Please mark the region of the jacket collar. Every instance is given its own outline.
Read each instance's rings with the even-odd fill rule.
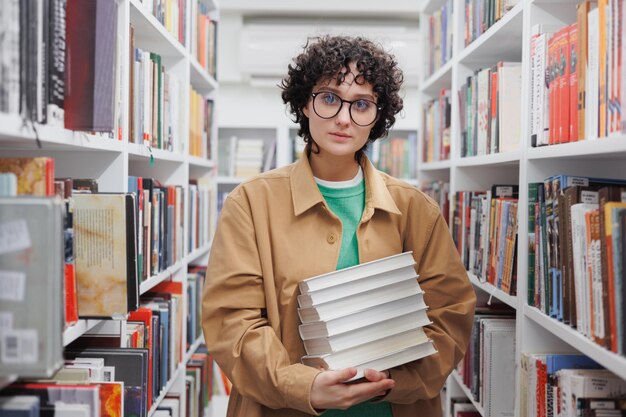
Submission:
[[[305,153],[294,165],[290,180],[291,192],[294,210],[294,214],[298,216],[317,204],[324,203],[324,199],[316,185],[309,161]],[[388,190],[385,182],[381,175],[371,163],[368,158],[364,155],[361,163],[366,184],[366,199],[364,216],[364,220],[371,218],[374,209],[379,209],[391,213],[400,215],[401,213]]]

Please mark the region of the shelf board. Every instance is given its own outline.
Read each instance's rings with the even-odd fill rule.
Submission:
[[[136,46],[146,51],[157,53],[163,57],[173,59],[183,59],[187,54],[187,52],[182,44],[170,33],[166,30],[164,26],[139,3],[138,0],[129,0],[130,6],[130,22],[133,23],[136,42]]]
[[[485,416],[484,411],[482,407],[479,403],[475,401],[473,395],[469,389],[464,383],[461,377],[455,369],[451,374],[455,381],[459,386],[465,395],[471,402],[476,409],[480,414],[481,416]]]
[[[499,61],[508,61],[521,62],[523,42],[520,34],[523,33],[523,7],[526,2],[519,2],[515,7],[508,12],[497,22],[493,25],[484,33],[476,39],[459,54],[458,62],[473,69],[478,69],[494,65]]]
[[[208,243],[186,255],[185,260],[186,264],[188,264],[188,265],[197,259],[208,253],[210,251],[212,242]]]
[[[440,68],[427,79],[424,82],[420,87],[420,90],[424,93],[434,96],[437,96],[442,88],[446,88],[450,89],[452,80],[452,70],[454,59],[451,59]]]
[[[183,262],[179,261],[173,265],[162,271],[158,274],[149,278],[146,280],[140,283],[140,294],[144,294],[157,285],[163,281],[172,277],[182,266]]]
[[[155,161],[161,161],[178,162],[182,163],[185,159],[185,155],[160,149],[156,149],[145,145],[133,143],[129,143],[127,146],[130,160],[143,161],[149,161],[151,156],[153,157]]]
[[[524,315],[544,328],[549,332],[576,349],[582,353],[588,356],[623,379],[626,379],[626,358],[610,351],[603,347],[598,345],[571,327],[556,320],[544,314],[536,308],[524,304]]]
[[[0,146],[3,150],[14,149],[23,149],[34,150],[38,149],[36,139],[39,138],[43,150],[94,151],[122,152],[123,146],[122,142],[111,138],[89,133],[69,130],[59,126],[43,125],[24,121],[19,115],[0,113]]]
[[[80,319],[77,323],[71,326],[64,330],[63,335],[63,345],[66,346],[71,343],[101,322],[101,320],[97,319]]]
[[[236,177],[218,176],[217,178],[217,182],[218,184],[237,185],[241,183],[247,179],[245,178]]]
[[[471,283],[475,286],[499,300],[511,307],[517,310],[518,301],[516,296],[513,296],[507,293],[487,282],[481,282],[478,277],[474,274],[468,271],[468,275]]]
[[[192,167],[201,168],[211,169],[215,167],[217,165],[215,160],[211,160],[199,157],[188,155],[188,159],[189,163]]]
[[[626,136],[621,134],[616,134],[605,138],[594,140],[583,140],[575,142],[565,143],[532,148],[528,148],[528,160],[567,158],[574,159],[605,158],[617,158],[626,156]]]
[[[451,161],[449,160],[442,160],[440,161],[418,163],[418,170],[423,171],[430,171],[449,170],[451,166]]]
[[[480,166],[499,165],[519,165],[522,155],[520,150],[506,152],[477,156],[473,156],[460,158],[456,161],[456,165],[460,167]]]
[[[194,89],[203,94],[207,94],[217,89],[218,85],[216,80],[203,68],[193,56],[189,55],[190,63],[190,82]]]

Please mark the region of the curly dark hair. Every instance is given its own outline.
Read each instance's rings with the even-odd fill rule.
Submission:
[[[394,56],[385,51],[382,47],[363,37],[333,36],[314,38],[315,42],[306,44],[302,53],[298,55],[288,67],[288,73],[279,86],[283,90],[281,95],[284,103],[288,104],[290,112],[295,116],[294,122],[300,125],[298,133],[305,141],[307,156],[312,152],[314,142],[309,129],[309,121],[303,112],[311,96],[313,87],[321,80],[334,78],[338,86],[350,71],[349,65],[354,64],[359,73],[355,79],[356,83],[370,83],[381,107],[377,120],[371,130],[368,141],[355,155],[355,160],[360,161],[364,151],[370,143],[386,135],[395,122],[395,116],[403,107],[403,101],[399,94],[403,79],[403,75]]]

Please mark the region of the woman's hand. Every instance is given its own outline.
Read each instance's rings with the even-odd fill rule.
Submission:
[[[354,376],[357,372],[355,368],[347,368],[342,370],[321,372],[314,380],[311,390],[311,405],[317,409],[347,409],[354,405],[368,400],[374,397],[385,395],[386,391],[392,389],[396,383],[389,378],[389,373],[386,371],[381,372],[370,369],[365,370],[365,379],[360,379],[354,383],[345,383]]]

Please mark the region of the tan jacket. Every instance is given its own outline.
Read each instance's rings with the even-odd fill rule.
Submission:
[[[203,297],[203,328],[208,349],[234,385],[228,408],[228,416],[252,417],[320,415],[310,404],[310,388],[315,377],[320,371],[301,364],[300,359],[305,353],[298,331],[297,300],[298,282],[306,278],[335,270],[341,246],[341,222],[329,209],[317,187],[307,158],[302,158],[296,163],[261,175],[238,186],[225,200],[211,251]],[[384,399],[392,404],[393,415],[397,417],[440,417],[442,412],[439,393],[447,377],[464,354],[469,340],[475,302],[475,295],[438,207],[432,200],[413,187],[376,170],[366,158],[363,164],[366,187],[366,201],[363,216],[357,230],[360,263],[412,250],[432,323],[425,329],[439,353],[389,371],[396,384]]]

